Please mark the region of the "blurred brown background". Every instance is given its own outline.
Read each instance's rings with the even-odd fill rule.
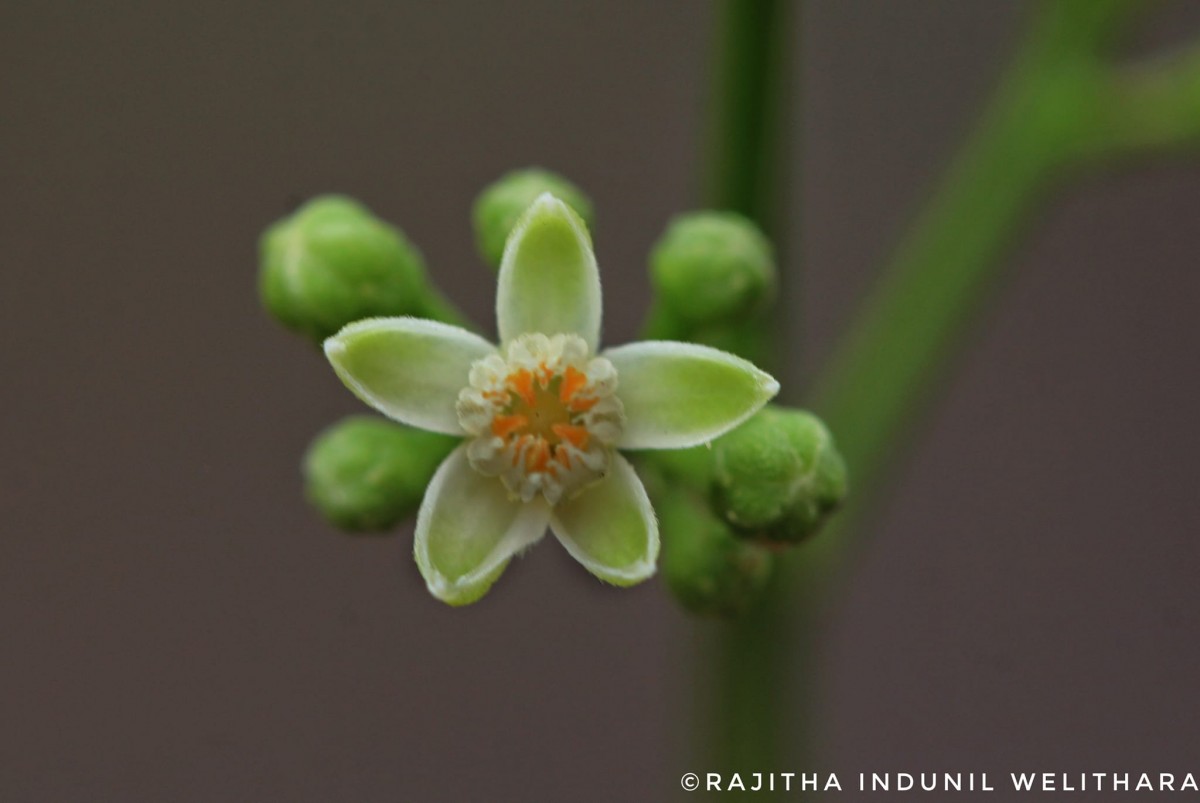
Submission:
[[[0,501],[0,800],[648,801],[669,796],[688,765],[672,721],[684,715],[690,623],[656,582],[625,593],[598,586],[550,540],[512,567],[482,605],[451,611],[427,595],[409,556],[412,536],[358,541],[333,533],[302,501],[297,463],[310,437],[340,415],[361,409],[317,354],[260,312],[254,288],[257,232],[309,195],[334,190],[358,196],[420,244],[440,285],[481,321],[491,321],[494,283],[473,252],[467,214],[477,189],[511,167],[542,163],[575,179],[596,201],[609,342],[633,339],[648,301],[643,256],[672,213],[696,205],[712,10],[698,2],[148,3],[7,3],[0,12],[0,328],[3,332]],[[871,546],[828,625],[825,768],[841,771],[1200,771],[1200,506],[1197,502],[1200,169],[1177,161],[1092,180],[1053,205],[1015,258],[1006,284],[873,527]],[[804,366],[793,366],[792,388],[819,363],[994,82],[1019,29],[1023,6],[996,0],[812,0],[796,28],[790,253],[804,266]],[[1136,43],[1145,51],[1200,33],[1200,6],[1168,2]]]

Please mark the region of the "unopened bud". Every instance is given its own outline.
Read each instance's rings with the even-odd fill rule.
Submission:
[[[650,256],[651,278],[659,301],[671,316],[692,327],[742,320],[765,309],[774,294],[776,274],[773,252],[768,239],[751,221],[735,213],[704,211],[686,214],[675,219],[655,246]]]
[[[484,189],[475,202],[473,210],[473,222],[478,250],[486,262],[494,268],[499,266],[509,234],[520,217],[539,196],[548,192],[560,199],[580,216],[589,230],[593,228],[593,213],[591,203],[585,194],[573,184],[557,174],[537,168],[529,168],[508,173]]]
[[[425,315],[426,278],[421,256],[400,231],[374,217],[363,205],[345,197],[325,196],[309,201],[292,215],[271,225],[261,237],[259,288],[264,305],[282,324],[319,342],[340,330],[345,324],[372,316]]]
[[[354,416],[337,423],[320,434],[311,445],[303,463],[308,498],[332,524],[344,530],[355,532],[383,532],[416,512],[429,481],[440,463],[460,441],[452,437],[426,432],[370,416]]]
[[[846,467],[827,428],[816,416],[804,411],[767,406],[742,426],[714,442],[714,498],[721,515],[743,535],[775,543],[796,543],[814,533],[845,496],[847,488]]]
[[[681,604],[693,613],[716,616],[732,616],[745,612],[759,598],[769,579],[773,565],[773,556],[766,547],[738,537],[699,500],[686,491],[673,489],[657,496],[655,503],[662,538],[661,569],[669,587]]]

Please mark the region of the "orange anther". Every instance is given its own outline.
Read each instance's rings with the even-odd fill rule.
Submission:
[[[586,449],[589,438],[588,430],[582,426],[559,423],[552,426],[552,432],[564,441],[565,441],[582,450]]]
[[[499,415],[494,418],[492,424],[492,431],[495,436],[504,439],[513,433],[526,427],[529,422],[526,416],[518,414],[512,415]]]
[[[527,369],[521,369],[510,374],[507,381],[510,387],[524,400],[527,405],[532,406],[535,404],[535,399],[532,373]]]
[[[581,413],[589,410],[599,402],[599,398],[573,398],[568,404],[569,409],[573,412]]]
[[[573,366],[568,366],[564,375],[560,388],[560,399],[563,403],[567,403],[587,382],[587,378],[585,374],[577,369]]]

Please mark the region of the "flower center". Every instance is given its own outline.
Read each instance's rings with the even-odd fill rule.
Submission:
[[[541,492],[551,504],[605,475],[612,447],[624,423],[620,401],[615,395],[616,373],[608,359],[589,358],[586,344],[578,336],[530,334],[518,338],[509,345],[504,359],[497,354],[476,362],[470,373],[470,386],[459,393],[458,414],[463,427],[474,437],[467,452],[473,466],[485,474],[500,476],[510,491],[528,501]]]
[[[586,384],[586,374],[569,365],[563,375],[555,375],[542,366],[539,376],[522,367],[508,376],[506,381],[510,402],[492,421],[492,433],[501,438],[530,438],[543,442],[561,459],[566,459],[566,451],[559,452],[557,447],[565,441],[586,449],[588,434],[586,425],[581,422],[581,416],[593,407],[597,399],[584,397],[579,392]]]

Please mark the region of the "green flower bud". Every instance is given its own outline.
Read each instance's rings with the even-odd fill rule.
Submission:
[[[675,219],[653,249],[650,259],[651,277],[658,299],[668,315],[691,327],[740,320],[765,310],[774,294],[776,271],[771,245],[763,233],[750,221],[734,213],[720,212],[694,212]]]
[[[814,533],[827,516],[840,504],[847,491],[846,467],[827,428],[816,416],[803,411],[768,406],[736,430],[717,440],[714,445],[714,501],[721,515],[742,534],[776,543],[795,543]]]
[[[593,212],[591,202],[581,190],[561,176],[541,169],[531,168],[510,172],[483,190],[475,202],[473,210],[473,222],[477,247],[484,260],[495,269],[499,267],[508,236],[520,216],[542,193],[549,192],[562,200],[582,218],[590,232],[593,227]]]
[[[309,201],[292,215],[270,226],[261,237],[259,289],[264,305],[282,324],[320,342],[354,320],[378,316],[424,315],[427,289],[422,257],[401,232],[374,217],[365,207],[345,197],[325,196]]]
[[[747,611],[759,597],[770,578],[774,560],[769,550],[761,545],[739,538],[695,497],[685,491],[671,490],[655,498],[655,507],[659,517],[662,542],[660,568],[670,589],[683,606],[693,613],[716,616],[733,616]]]
[[[321,433],[310,446],[304,464],[307,497],[333,525],[354,532],[382,532],[416,512],[428,483],[439,464],[461,440],[455,438],[414,429],[382,419],[366,416],[356,416],[345,419]]]

